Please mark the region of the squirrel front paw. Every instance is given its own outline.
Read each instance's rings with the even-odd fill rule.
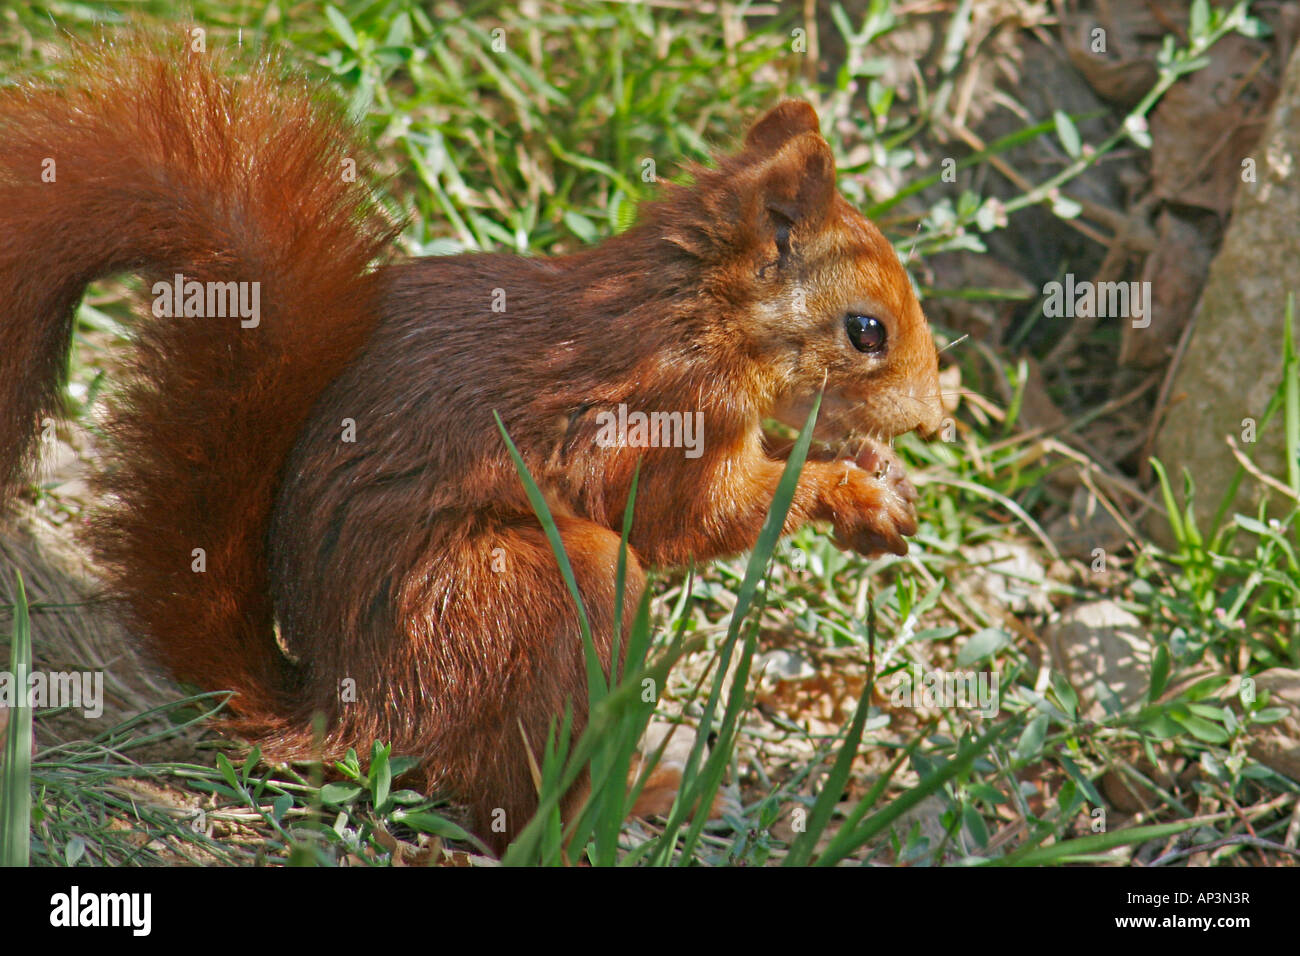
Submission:
[[[829,508],[834,531],[834,543],[841,548],[872,556],[887,552],[902,556],[907,553],[908,547],[905,537],[915,533],[918,526],[915,504],[918,493],[892,449],[884,444],[870,440],[854,459],[843,459],[827,465],[831,470],[829,485],[823,492],[824,504]]]

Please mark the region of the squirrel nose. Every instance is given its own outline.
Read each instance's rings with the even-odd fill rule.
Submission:
[[[930,438],[938,434],[944,425],[945,417],[945,411],[940,401],[936,400],[931,405],[932,417],[925,423],[925,429],[923,433],[926,438]]]
[[[936,419],[928,420],[920,424],[916,430],[921,437],[926,440],[932,440],[939,432],[942,426],[942,417]]]
[[[936,378],[933,389],[927,393],[919,394],[912,393],[918,407],[919,416],[916,430],[922,438],[931,439],[939,432],[943,425],[945,413],[938,389],[938,383]]]

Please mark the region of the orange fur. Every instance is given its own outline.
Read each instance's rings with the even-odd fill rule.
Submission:
[[[99,484],[107,499],[89,534],[110,588],[153,653],[182,680],[235,691],[235,728],[280,757],[305,757],[312,713],[328,717],[327,753],[380,738],[422,758],[423,784],[461,799],[499,850],[537,804],[526,758],[568,702],[585,721],[585,674],[574,606],[492,419],[498,412],[555,513],[606,665],[610,654],[618,532],[634,469],[642,463],[624,619],[630,620],[649,568],[739,552],[753,546],[784,464],[762,432],[765,418],[798,422],[814,394],[828,392],[817,435],[832,442],[806,464],[785,529],[824,520],[846,548],[902,551],[915,527],[914,494],[884,441],[909,429],[935,430],[941,415],[934,344],[905,272],[885,238],[836,193],[834,162],[807,103],[784,102],[753,125],[742,150],[646,207],[634,228],[591,249],[551,260],[484,254],[380,264],[394,234],[364,187],[339,175],[344,157],[365,157],[333,107],[270,64],[230,80],[207,58],[140,41],[78,50],[58,81],[0,89],[0,494],[20,483],[39,418],[56,410],[74,310],[88,280],[122,270],[157,279],[260,281],[261,325],[241,329],[238,319],[141,317],[123,388],[112,399],[109,454]],[[702,452],[599,444],[599,415],[622,404],[634,410],[704,414]],[[888,350],[868,356],[848,345],[844,314],[878,315],[889,333]],[[505,810],[506,834],[485,831],[495,809]],[[193,548],[207,551],[207,572],[191,571]],[[56,160],[56,182],[40,180],[43,158]],[[355,682],[355,703],[339,698],[344,680]]]

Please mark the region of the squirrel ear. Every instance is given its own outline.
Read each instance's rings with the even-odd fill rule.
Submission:
[[[808,102],[801,100],[787,100],[774,107],[756,121],[745,136],[744,145],[747,151],[753,151],[764,155],[773,153],[795,136],[808,132],[819,133],[820,127],[817,113]]]
[[[762,205],[780,226],[788,227],[798,224],[819,224],[828,212],[836,191],[836,173],[834,160],[829,146],[818,132],[805,132],[791,139],[762,166],[760,185]]]

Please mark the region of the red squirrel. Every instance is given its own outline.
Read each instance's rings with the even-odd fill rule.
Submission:
[[[149,38],[79,47],[53,76],[0,89],[0,500],[15,494],[33,462],[39,422],[59,410],[75,308],[92,279],[134,272],[155,301],[142,314],[108,410],[97,500],[85,532],[106,586],[150,654],[182,682],[233,691],[231,728],[280,760],[311,757],[313,713],[327,717],[326,756],[379,739],[420,758],[420,783],[465,805],[477,830],[500,851],[538,804],[529,762],[568,703],[578,732],[586,721],[586,674],[575,606],[494,420],[497,412],[554,513],[606,667],[609,663],[622,516],[639,462],[623,621],[632,621],[648,570],[743,552],[754,545],[786,462],[764,434],[765,419],[800,425],[813,397],[824,392],[815,449],[803,469],[784,530],[824,521],[840,545],[865,554],[904,553],[916,527],[915,494],[888,442],[901,432],[934,432],[942,420],[935,344],[906,272],[886,238],[837,192],[835,160],[808,102],[783,101],[751,125],[738,152],[693,170],[690,185],[664,185],[628,231],[572,254],[544,259],[497,253],[402,259],[393,250],[396,231],[365,182],[366,151],[329,97],[270,62],[233,76],[222,59]],[[704,440],[692,450],[599,439],[617,410],[697,414]],[[252,288],[255,311],[222,302],[222,290]],[[489,833],[489,820],[503,809],[506,832]]]

